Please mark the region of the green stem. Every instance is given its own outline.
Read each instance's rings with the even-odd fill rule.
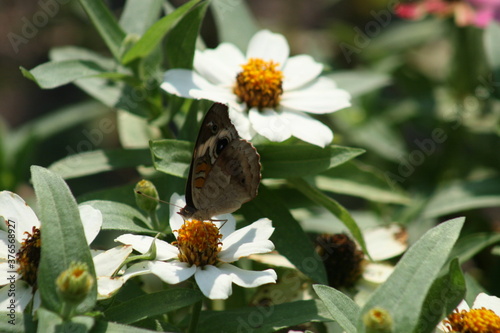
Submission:
[[[75,305],[68,302],[63,302],[61,312],[61,316],[66,322],[74,316],[75,309],[76,307]]]
[[[160,222],[157,215],[156,210],[154,211],[149,213],[150,218],[152,223],[153,229],[160,232],[160,227],[161,229]]]
[[[197,331],[197,327],[202,307],[202,300],[201,300],[197,302],[192,306],[191,320],[188,331],[190,333],[194,333]]]

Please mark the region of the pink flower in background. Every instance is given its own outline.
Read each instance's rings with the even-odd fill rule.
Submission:
[[[493,20],[500,21],[500,0],[465,0],[457,1],[435,0],[423,0],[418,2],[401,3],[396,5],[395,10],[396,15],[404,19],[417,20],[421,19],[428,15],[434,15],[438,17],[454,17],[457,25],[462,26],[474,25],[481,28],[485,27]]]

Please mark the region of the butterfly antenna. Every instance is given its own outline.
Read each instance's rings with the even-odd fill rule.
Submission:
[[[135,189],[135,193],[139,194],[140,195],[144,196],[153,200],[155,200],[162,203],[177,207],[181,209],[183,208],[183,207],[176,205],[167,201],[161,200],[161,199],[150,196],[140,191],[136,190]]]

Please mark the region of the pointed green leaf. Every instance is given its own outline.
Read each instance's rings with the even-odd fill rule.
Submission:
[[[374,307],[380,307],[388,311],[393,320],[394,325],[393,332],[413,332],[417,326],[422,308],[427,294],[432,286],[455,243],[465,220],[464,218],[456,218],[443,223],[431,229],[420,238],[403,256],[386,282],[379,286],[364,306],[358,319],[358,331],[364,331],[364,324],[361,319],[364,314]]]
[[[199,301],[202,299],[202,295],[199,291],[191,289],[170,289],[137,297],[107,309],[104,313],[106,319],[112,321],[123,323],[133,323],[146,318],[163,314],[186,307]],[[137,307],[137,303],[142,306]]]
[[[68,61],[52,62],[48,62],[40,65],[30,70],[28,75],[26,75],[26,70],[22,68],[23,75],[38,84],[41,89],[50,89],[70,83],[78,79],[99,75],[105,73],[105,69],[101,67],[96,63],[85,60],[66,60]]]
[[[90,274],[95,277],[94,265],[85,236],[77,204],[68,187],[61,177],[48,170],[38,166],[31,166],[33,183],[39,208],[39,218],[41,222],[41,260],[39,265],[38,284],[43,305],[48,309],[55,312],[59,311],[62,303],[57,294],[55,282],[60,273],[68,268],[73,261],[82,262],[88,265]],[[90,310],[96,302],[97,287],[95,283],[90,293],[78,308],[81,312]]]
[[[152,22],[156,21],[161,11],[163,0],[127,0],[122,14],[120,18],[119,23],[123,30],[129,34],[136,34],[141,35],[151,26]]]
[[[121,58],[121,47],[126,34],[125,33],[118,24],[116,19],[105,5],[102,0],[79,0],[79,1],[102,38],[115,58],[117,60]]]
[[[173,140],[168,139],[166,140],[159,140],[151,141],[150,146],[153,159],[153,164],[156,170],[175,176],[187,178],[189,168],[192,156],[193,144],[187,141]]]
[[[452,312],[464,297],[466,289],[466,285],[464,276],[460,268],[460,265],[457,259],[454,259],[447,268],[449,269],[446,275],[440,277],[435,280],[429,291],[422,307],[422,311],[420,315],[419,323],[414,331],[415,333],[422,332],[433,332],[439,322],[448,314]]]
[[[159,45],[163,38],[179,21],[192,7],[200,2],[196,0],[191,0],[191,1],[178,8],[173,12],[159,20],[145,32],[143,36],[138,40],[136,44],[125,53],[122,59],[122,64],[127,64],[138,58],[142,58],[148,55]]]
[[[370,166],[362,164],[357,161],[349,161],[349,162],[321,173],[316,177],[314,182],[319,189],[336,193],[351,195],[377,202],[389,203],[408,204],[411,202],[409,197],[404,193],[402,189],[392,186],[387,181],[380,171]]]
[[[320,172],[337,166],[350,160],[363,153],[363,149],[338,146],[332,145],[322,148],[312,145],[288,145],[282,144],[278,145],[268,144],[266,145],[258,145],[257,150],[260,154],[263,167],[262,173],[264,178],[283,178],[302,177],[308,175],[315,175]]]
[[[314,290],[318,296],[324,303],[330,314],[332,319],[336,321],[347,333],[357,333],[356,324],[360,311],[359,306],[345,294],[331,287],[323,285],[313,285]]]
[[[97,209],[102,213],[103,219],[102,230],[119,230],[124,232],[149,234],[156,235],[158,231],[148,229],[148,221],[139,211],[128,205],[119,202],[100,200],[94,200],[92,201],[83,202],[82,204],[87,204]]]
[[[336,201],[310,185],[305,180],[298,178],[289,181],[291,184],[307,197],[318,204],[324,207],[337,217],[348,229],[355,240],[359,243],[365,254],[369,255],[367,248],[359,227],[346,209]]]
[[[500,206],[500,177],[494,177],[492,178],[469,181],[456,181],[440,188],[429,200],[427,205],[424,210],[423,215],[426,218],[437,217],[476,208]]]
[[[55,333],[64,332],[81,333],[90,332],[90,331],[94,324],[94,318],[86,316],[76,316],[70,319],[65,321],[56,314],[42,308],[37,310],[38,324],[38,332]]]
[[[200,318],[200,322],[198,326],[198,332],[204,333],[219,332],[247,332],[264,333],[273,332],[280,328],[288,327],[312,321],[330,321],[328,312],[322,302],[315,300],[308,300],[306,301],[299,301],[280,304],[268,307],[251,307],[222,311],[202,311]]]
[[[319,283],[326,284],[327,280],[325,269],[323,263],[315,251],[311,242],[299,224],[294,218],[278,196],[264,185],[260,183],[259,192],[256,198],[251,201],[244,204],[239,210],[244,216],[248,223],[264,217],[271,219],[275,229],[271,239],[275,245],[278,252],[286,257],[301,271],[315,281]]]
[[[175,26],[167,37],[165,45],[166,51],[166,55],[170,68],[177,68],[192,69],[196,45],[196,40],[197,40],[201,24],[205,15],[209,2],[209,1],[202,2],[187,13]]]
[[[55,162],[48,169],[58,174],[63,178],[68,179],[91,175],[103,172],[124,168],[134,168],[141,165],[146,166],[151,165],[151,157],[149,149],[118,149],[114,150],[96,150],[74,154]],[[91,141],[86,141],[90,145]]]

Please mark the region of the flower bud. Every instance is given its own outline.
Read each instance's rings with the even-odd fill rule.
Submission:
[[[365,325],[367,333],[388,333],[392,332],[392,328],[393,324],[392,318],[387,310],[379,307],[374,307],[367,312],[363,317],[363,321]]]
[[[151,213],[155,211],[158,205],[158,201],[159,197],[157,190],[153,183],[147,180],[140,180],[136,185],[134,189],[135,197],[137,206],[146,212]]]
[[[78,263],[72,262],[69,268],[61,273],[56,280],[57,290],[61,299],[71,304],[79,304],[86,298],[94,283],[94,279],[88,271],[88,266],[84,263]]]

